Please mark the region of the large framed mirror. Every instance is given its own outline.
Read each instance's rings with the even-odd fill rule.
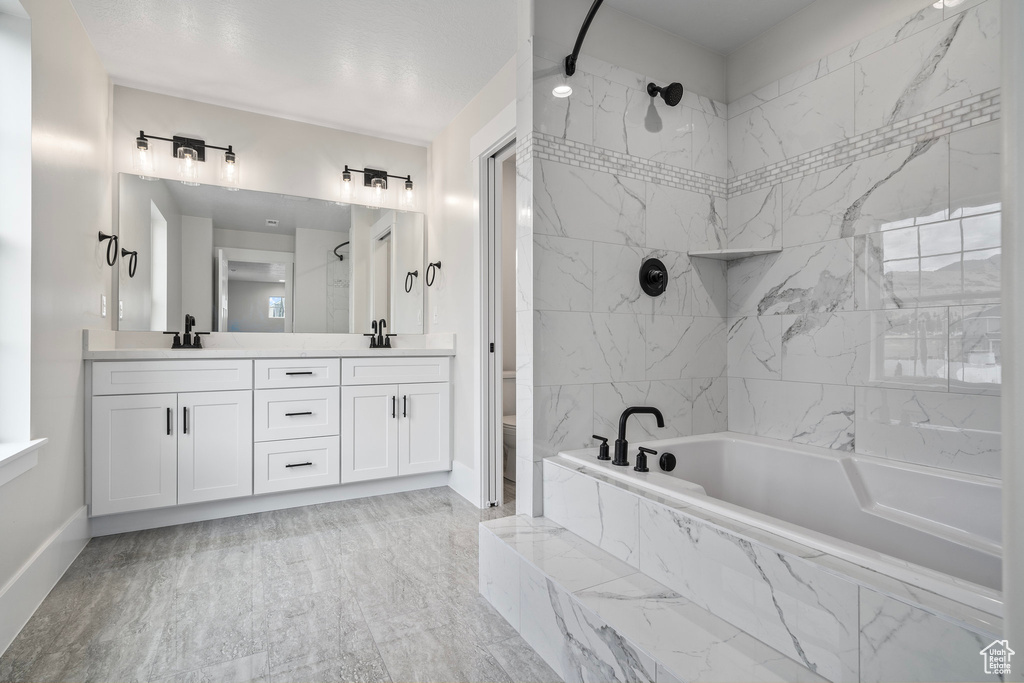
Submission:
[[[249,332],[369,333],[372,320],[387,319],[387,331],[399,334],[423,334],[425,221],[422,214],[247,190],[230,191],[218,186],[184,184],[175,180],[145,179],[133,174],[120,174],[118,232],[121,248],[138,254],[131,274],[127,257],[120,259],[115,273],[118,296],[118,330],[180,330],[185,313],[194,315],[198,331]]]

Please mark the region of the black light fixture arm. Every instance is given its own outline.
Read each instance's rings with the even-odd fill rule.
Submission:
[[[214,149],[223,151],[234,154],[232,144],[226,147],[210,144],[200,139],[187,138],[180,136],[175,136],[170,138],[161,136],[147,134],[141,129],[137,140],[158,140],[172,143],[172,153],[176,153],[178,147],[183,146],[190,146],[196,149],[198,153],[198,161],[205,161],[204,149]]]
[[[375,169],[362,169],[352,168],[345,164],[343,174],[360,173],[364,174],[364,184],[369,185],[371,180],[375,178],[380,178],[384,180],[384,187],[387,188],[387,178],[402,180],[406,182],[407,189],[410,189],[412,184],[411,175],[402,176],[387,173],[387,171]],[[348,174],[343,177],[350,177]]]
[[[566,76],[571,76],[575,73],[578,57],[584,40],[591,24],[603,0],[594,0],[592,5],[585,18],[575,43],[573,52],[565,58],[564,63]]]

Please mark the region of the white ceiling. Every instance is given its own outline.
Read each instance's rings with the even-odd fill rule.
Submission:
[[[166,186],[182,215],[211,218],[215,229],[237,230],[288,235],[294,235],[297,227],[308,229],[339,232],[339,241],[346,241],[351,223],[351,205],[339,204],[322,200],[246,190],[228,191],[221,187],[209,185],[188,186],[174,180],[156,180]],[[267,219],[278,221],[277,225],[267,225]]]
[[[229,264],[228,280],[239,281],[275,283],[283,282],[287,275],[287,263],[274,263],[237,261],[232,260]]]
[[[516,0],[71,0],[114,83],[423,145],[434,138],[513,55],[516,47]]]
[[[729,54],[766,30],[814,2],[814,0],[607,0],[608,5],[626,14],[656,26],[720,54]]]

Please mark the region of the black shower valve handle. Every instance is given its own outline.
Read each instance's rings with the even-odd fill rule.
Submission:
[[[656,450],[643,447],[639,447],[634,470],[642,473],[650,471],[647,465],[648,461],[648,455],[653,456],[658,454]]]
[[[599,451],[598,460],[610,460],[608,441],[608,438],[597,435],[592,435],[593,438],[601,442],[599,446]]]

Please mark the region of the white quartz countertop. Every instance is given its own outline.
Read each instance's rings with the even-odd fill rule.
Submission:
[[[236,359],[259,358],[308,358],[341,357],[349,358],[364,357],[418,357],[455,356],[454,349],[422,348],[358,349],[259,349],[253,348],[231,349],[223,348],[211,349],[131,348],[127,349],[95,350],[83,352],[83,359],[88,360],[152,360],[175,359]]]
[[[249,334],[215,333],[203,336],[203,349],[171,349],[171,336],[150,332],[117,332],[106,330],[83,330],[83,359],[112,361],[123,360],[210,359],[303,358],[421,357],[450,357],[455,355],[455,342],[453,334],[401,335],[390,340],[394,348],[368,348],[369,339],[361,335],[337,334]]]

